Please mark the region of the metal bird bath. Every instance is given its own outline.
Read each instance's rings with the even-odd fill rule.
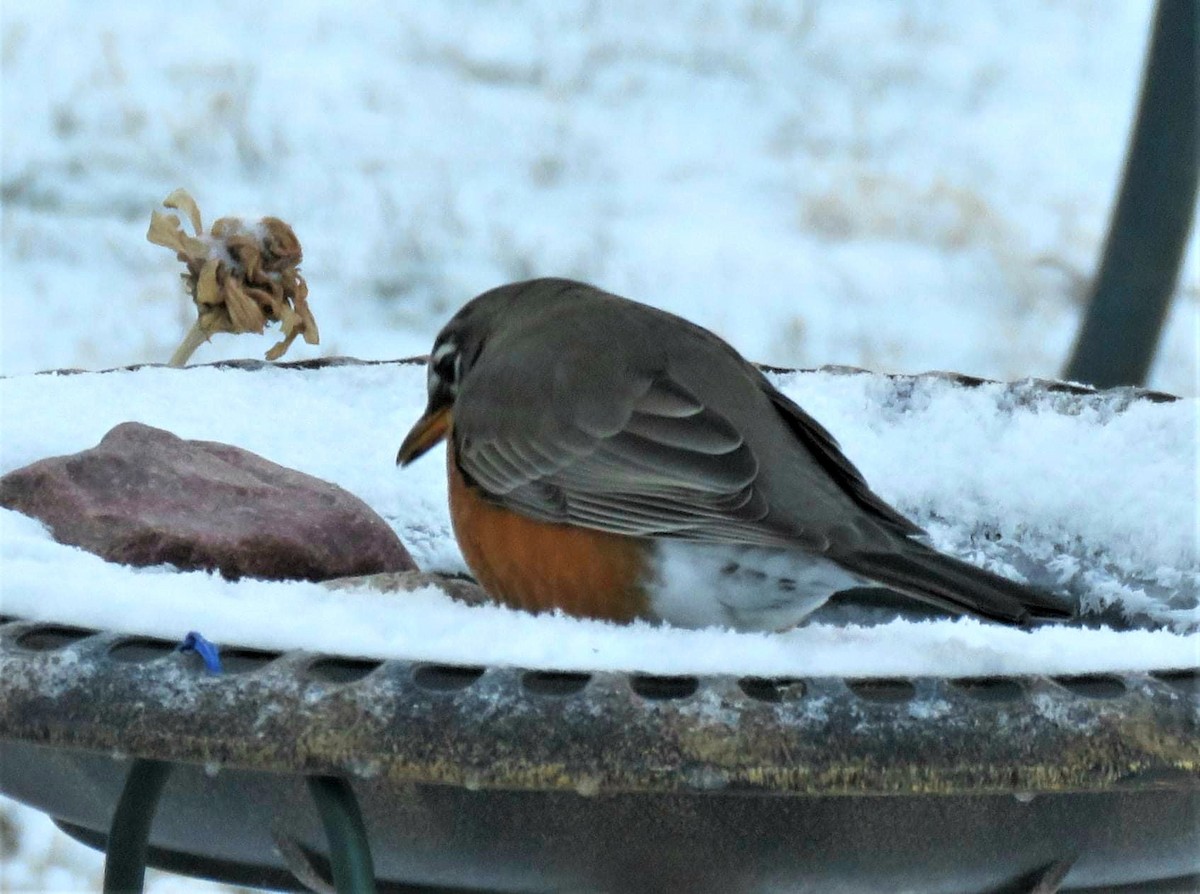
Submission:
[[[778,680],[558,673],[361,661],[304,653],[230,653],[227,673],[216,677],[163,641],[14,621],[0,627],[6,670],[0,696],[0,788],[52,816],[69,835],[101,848],[133,756],[174,763],[150,836],[152,866],[249,885],[288,889],[326,876],[329,852],[303,780],[312,775],[346,777],[360,801],[380,890],[618,891],[882,890],[963,891],[1032,890],[1044,874],[1070,865],[1070,888],[1147,884],[1200,873],[1200,722],[1196,672],[1069,678]]]
[[[148,768],[160,768],[161,801],[149,827],[149,864],[178,872],[267,888],[328,890],[332,854],[305,780],[346,780],[359,805],[380,891],[914,891],[1191,890],[1200,883],[1200,676],[1197,670],[1119,676],[861,680],[656,677],[610,673],[566,673],[366,661],[309,653],[225,652],[225,673],[214,676],[168,641],[1,618],[0,623],[0,790],[49,814],[70,836],[104,849],[118,800]],[[1069,401],[1096,393],[1071,386],[1041,384]],[[1127,400],[1169,400],[1143,391]]]

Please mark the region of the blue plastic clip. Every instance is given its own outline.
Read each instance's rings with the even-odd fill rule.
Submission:
[[[188,633],[178,648],[181,652],[193,651],[200,655],[209,673],[214,674],[220,674],[222,670],[218,646],[204,638],[200,633],[193,631]]]

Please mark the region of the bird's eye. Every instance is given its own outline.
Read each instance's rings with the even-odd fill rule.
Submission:
[[[452,393],[456,392],[459,377],[461,373],[461,355],[456,344],[452,342],[445,342],[436,346],[430,357],[428,372],[428,387],[431,392],[440,387],[448,389]]]

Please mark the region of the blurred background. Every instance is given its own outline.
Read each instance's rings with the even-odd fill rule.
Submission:
[[[166,360],[193,315],[171,253],[144,240],[150,211],[176,186],[191,190],[206,217],[277,215],[294,224],[323,344],[295,347],[288,358],[336,353],[376,359],[424,353],[442,322],[466,299],[503,281],[566,274],[686,315],[724,335],[752,359],[785,366],[845,363],[892,371],[947,369],[1000,378],[1056,375],[1069,353],[1120,177],[1152,11],[1149,0],[1030,0],[1000,4],[823,0],[665,3],[507,2],[441,4],[196,2],[176,5],[5,0],[3,7],[3,265],[0,373]],[[1149,384],[1176,392],[1195,393],[1197,262],[1192,248]],[[192,362],[261,355],[278,336],[217,337]]]
[[[167,359],[194,317],[173,254],[144,240],[150,212],[172,189],[187,187],[206,217],[277,215],[293,225],[305,249],[304,268],[323,341],[318,349],[297,342],[286,359],[336,354],[385,359],[425,353],[443,320],[474,294],[506,281],[541,275],[572,276],[690,317],[729,339],[751,359],[783,366],[851,364],[887,371],[953,370],[997,378],[1058,375],[1069,353],[1114,202],[1134,111],[1152,11],[1151,0],[1010,0],[1006,3],[825,0],[694,2],[261,3],[227,0],[184,3],[5,0],[1,5],[0,374],[61,367],[97,368]],[[8,802],[0,806],[4,890],[98,890],[100,859]],[[1148,384],[1175,393],[1196,394],[1199,268],[1194,239]],[[279,335],[216,337],[192,361],[261,356]],[[194,890],[201,884],[155,876],[153,891]]]

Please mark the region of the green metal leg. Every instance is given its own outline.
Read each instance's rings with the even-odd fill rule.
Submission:
[[[1102,387],[1143,384],[1150,368],[1187,245],[1200,179],[1200,121],[1196,111],[1200,104],[1200,0],[1159,0],[1138,109],[1118,198],[1088,308],[1064,377]]]
[[[112,819],[107,842],[103,891],[108,894],[140,894],[143,890],[150,828],[161,793],[172,767],[168,762],[138,759],[131,765],[123,790]]]
[[[307,779],[308,787],[322,819],[329,847],[334,884],[339,894],[376,894],[372,859],[366,832],[356,798],[348,782],[340,777],[314,776]]]

